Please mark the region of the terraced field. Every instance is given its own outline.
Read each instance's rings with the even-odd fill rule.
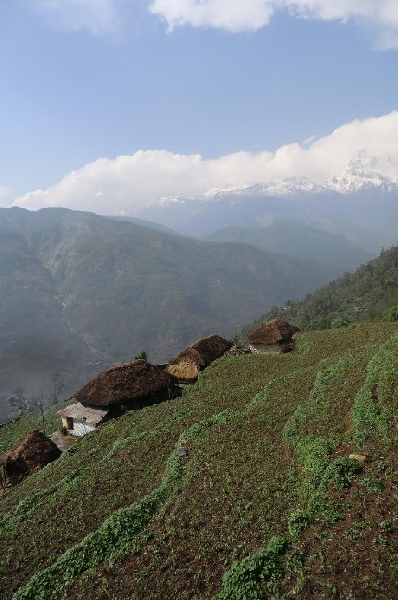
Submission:
[[[396,598],[398,594],[397,550],[398,546],[398,331],[397,324],[364,324],[357,327],[302,334],[294,353],[282,355],[249,355],[223,358],[206,371],[179,399],[125,415],[75,443],[75,450],[0,496],[1,597],[19,599],[109,599],[122,600],[212,598],[219,600],[253,600],[270,597]],[[0,428],[0,440],[17,441],[24,426],[23,422]],[[348,457],[354,452],[365,457],[365,461]]]

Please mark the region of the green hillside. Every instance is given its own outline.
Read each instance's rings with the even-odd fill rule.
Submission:
[[[394,247],[382,252],[379,257],[362,265],[353,273],[346,273],[341,277],[331,282],[314,293],[307,296],[304,300],[295,302],[290,301],[283,306],[276,306],[253,323],[243,329],[243,335],[254,329],[259,322],[266,321],[276,317],[280,317],[293,322],[301,328],[306,330],[342,326],[358,323],[373,319],[398,320],[398,247]]]
[[[181,398],[124,415],[75,443],[75,453],[66,455],[0,496],[1,515],[0,536],[2,598],[48,600],[52,598],[125,600],[209,598],[220,600],[254,600],[262,598],[395,598],[398,582],[396,555],[398,547],[398,325],[394,323],[366,323],[352,328],[307,332],[300,337],[295,352],[277,355],[249,355],[225,357],[206,370],[194,386],[188,387]],[[23,421],[0,428],[0,440],[7,435],[7,444],[23,435]],[[353,451],[365,456],[365,462],[349,457]],[[175,452],[181,445],[187,452]]]

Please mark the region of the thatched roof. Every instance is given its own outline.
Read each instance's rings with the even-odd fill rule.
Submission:
[[[181,362],[190,362],[201,367],[207,366],[220,357],[232,347],[232,342],[223,338],[215,333],[207,337],[202,338],[190,345],[183,351],[169,362],[169,365],[177,364]]]
[[[198,375],[199,371],[211,364],[215,360],[220,357],[231,348],[233,344],[229,341],[216,334],[211,335],[201,339],[192,344],[170,361],[167,368],[168,372],[181,380],[194,380]]]
[[[4,466],[5,470],[6,476],[12,478],[18,478],[40,469],[47,464],[57,459],[62,453],[55,444],[41,432],[37,430],[32,430],[24,439],[11,449],[4,453],[0,457],[0,465]]]
[[[58,411],[61,417],[67,417],[79,420],[85,420],[90,423],[97,424],[109,413],[109,409],[101,409],[90,407],[84,406],[79,402],[78,402]]]
[[[149,364],[145,359],[138,359],[131,362],[117,365],[106,370],[90,381],[77,392],[74,396],[78,402],[84,405],[99,407],[104,407],[123,404],[133,400],[156,394],[165,390],[173,388],[175,380],[168,372],[161,367]]]
[[[277,318],[263,324],[254,331],[247,337],[247,341],[251,344],[258,345],[271,345],[288,343],[295,339],[300,331],[297,327],[281,319]]]

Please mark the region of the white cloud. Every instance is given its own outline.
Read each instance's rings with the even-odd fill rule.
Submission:
[[[30,0],[31,7],[43,14],[50,21],[52,25],[58,28],[76,30],[87,29],[94,34],[103,34],[114,33],[120,28],[121,20],[119,9],[120,0]]]
[[[166,22],[170,30],[178,26],[189,25],[196,27],[214,27],[224,29],[231,32],[250,31],[258,30],[268,24],[269,20],[275,12],[279,10],[288,9],[291,15],[301,18],[328,20],[338,20],[342,22],[352,21],[373,29],[377,38],[378,46],[383,49],[390,48],[398,49],[398,0],[153,0],[149,10]]]
[[[250,2],[239,0],[155,0],[150,7],[150,12],[159,16],[166,21],[170,30],[178,26],[189,25],[197,27],[208,26],[220,28],[235,32],[245,31],[258,29],[268,24],[270,18],[274,12],[273,3],[262,0],[250,0]]]
[[[256,153],[240,152],[205,161],[200,155],[177,155],[164,150],[140,151],[130,156],[120,156],[115,159],[101,158],[69,174],[57,184],[46,190],[36,190],[16,199],[13,204],[33,210],[51,206],[62,206],[77,210],[87,210],[102,214],[138,214],[140,210],[160,197],[188,196],[205,192],[210,188],[231,186],[256,182],[269,182],[275,178],[299,175],[320,183],[344,170],[348,162],[356,158],[359,154],[379,158],[387,171],[383,175],[398,178],[398,110],[382,117],[357,120],[343,125],[328,135],[302,144],[296,143],[282,146],[275,152],[265,152]]]
[[[363,26],[372,31],[378,49],[398,49],[398,0],[392,0],[25,0],[30,6],[41,12],[57,27],[74,30],[87,29],[95,34],[113,33],[119,30],[123,21],[123,10],[126,6],[131,10],[145,10],[162,19],[171,31],[175,27],[187,25],[195,27],[214,27],[232,32],[255,31],[267,25],[271,17],[278,11],[287,9],[293,17],[326,20],[351,21]]]

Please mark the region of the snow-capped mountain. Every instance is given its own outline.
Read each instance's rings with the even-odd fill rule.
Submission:
[[[339,176],[335,176],[325,181],[323,188],[330,189],[345,194],[354,193],[363,190],[372,190],[372,188],[378,188],[393,192],[398,190],[398,164],[390,158],[384,159],[380,159],[376,157],[359,156],[354,160],[350,161],[346,168]]]
[[[398,159],[382,159],[361,154],[347,164],[342,172],[321,182],[313,182],[309,178],[298,176],[264,182],[247,183],[237,186],[210,189],[205,193],[184,197],[163,198],[140,213],[140,217],[161,223],[184,234],[193,235],[207,235],[221,228],[232,226],[255,227],[266,226],[277,221],[292,219],[333,232],[346,235],[350,239],[360,241],[363,247],[376,250],[398,242]]]
[[[277,197],[288,196],[297,193],[303,192],[307,193],[320,192],[322,187],[306,178],[297,176],[290,176],[292,177],[274,179],[267,183],[257,183],[247,184],[231,188],[223,188],[208,190],[201,198],[213,199],[227,195],[233,194],[237,196],[279,196]]]
[[[360,153],[354,160],[350,161],[344,170],[339,174],[326,179],[323,183],[317,183],[305,177],[295,176],[274,179],[269,182],[261,182],[247,183],[236,186],[221,188],[212,188],[201,194],[194,195],[188,198],[170,198],[164,197],[159,199],[159,205],[164,206],[181,205],[190,202],[199,202],[223,200],[227,197],[231,198],[233,196],[238,198],[267,196],[274,197],[289,197],[299,194],[316,194],[333,191],[342,194],[350,194],[374,188],[381,189],[392,192],[398,191],[398,161],[388,158],[369,157]]]

